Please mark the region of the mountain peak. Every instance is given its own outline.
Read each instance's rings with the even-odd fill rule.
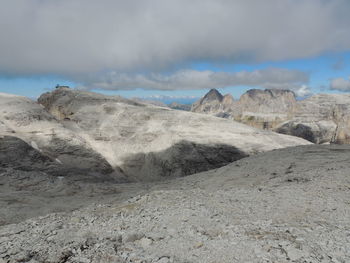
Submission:
[[[220,102],[223,100],[223,96],[219,91],[215,89],[211,89],[203,98],[203,102],[204,100],[207,101],[212,101],[216,100]]]

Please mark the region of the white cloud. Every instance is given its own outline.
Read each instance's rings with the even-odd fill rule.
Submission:
[[[332,79],[330,85],[330,89],[332,90],[345,91],[343,92],[350,91],[350,77],[348,80],[343,78],[334,78],[336,79]]]
[[[168,71],[172,67],[203,60],[211,62],[224,61],[236,63],[285,60],[317,55],[323,52],[347,50],[350,46],[350,2],[346,0],[316,0],[310,1],[288,0],[146,0],[26,0],[3,0],[0,6],[0,74],[20,75],[27,74],[60,74],[66,77],[73,77],[106,71],[125,72],[141,72],[147,70],[155,72]],[[205,79],[209,73],[200,72],[196,79]],[[140,76],[139,81],[148,81]],[[126,82],[130,82],[126,74]],[[155,79],[163,77],[154,76]]]
[[[127,73],[120,74],[113,72],[107,74],[97,75],[84,80],[84,84],[80,89],[127,90],[132,90],[138,88],[153,90],[192,90],[230,87],[239,86],[260,87],[274,89],[290,89],[296,91],[301,88],[306,92],[306,86],[302,86],[309,81],[309,75],[303,71],[275,68],[266,68],[268,69],[258,70],[250,72],[246,71],[236,72],[222,72],[187,70],[181,70],[169,75],[161,74],[125,74]]]
[[[294,93],[295,93],[297,97],[299,97],[303,98],[309,96],[313,94],[309,87],[307,85],[303,85],[298,88],[294,89]]]

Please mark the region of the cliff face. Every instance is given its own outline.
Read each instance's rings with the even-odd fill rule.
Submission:
[[[271,130],[281,123],[289,119],[296,107],[296,101],[294,93],[288,90],[262,90],[254,89],[248,91],[241,96],[236,106],[236,109],[233,114],[235,120],[236,120],[257,128]]]
[[[219,117],[230,118],[257,128],[264,129],[272,129],[284,121],[288,120],[291,112],[293,112],[296,106],[296,100],[293,92],[286,90],[262,90],[254,89],[248,91],[240,97],[239,101],[234,101],[230,94],[223,96],[216,90],[212,90],[208,93],[200,100],[193,105],[192,110],[194,112],[211,114]]]
[[[342,94],[317,94],[305,100],[298,102],[296,110],[291,119],[282,124],[276,128],[276,131],[281,133],[299,136],[315,143],[325,143],[332,142],[330,143],[349,144],[350,142],[350,95]]]
[[[62,174],[78,174],[93,175],[94,173],[103,174],[109,174],[113,172],[113,168],[109,164],[100,154],[92,149],[90,144],[80,135],[66,128],[52,115],[45,110],[42,106],[28,98],[0,93],[0,136],[12,136],[22,140],[36,149],[42,154],[57,163],[62,165]]]
[[[240,97],[239,101],[231,101],[223,104],[223,99],[211,101],[205,100],[206,95],[192,107],[192,111],[210,114],[220,117],[229,118],[257,128],[276,131],[280,133],[301,137],[315,143],[340,143],[338,144],[350,143],[350,95],[322,94],[315,95],[307,99],[300,101],[296,101],[294,93],[287,90],[262,90],[254,89],[248,91]],[[218,94],[216,97],[221,98]]]
[[[201,113],[205,113],[213,115],[219,115],[222,113],[229,113],[234,102],[232,95],[228,94],[224,96],[218,91],[215,89],[211,89],[205,96],[198,101],[193,104],[191,110],[193,112]]]

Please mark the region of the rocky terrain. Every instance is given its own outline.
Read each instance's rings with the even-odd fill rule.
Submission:
[[[148,105],[118,97],[107,96],[89,92],[84,92],[66,88],[61,88],[42,95],[37,101],[68,130],[78,135],[87,142],[92,149],[102,155],[105,160],[114,168],[121,171],[130,181],[143,181],[158,180],[165,177],[178,177],[219,167],[251,154],[264,151],[307,143],[306,141],[290,136],[281,135],[267,131],[262,131],[239,123],[213,117]]]
[[[151,183],[146,190],[144,185],[133,184],[140,192],[134,191],[134,195],[124,201],[113,199],[95,204],[72,212],[54,213],[20,222],[0,227],[0,262],[12,263],[17,262],[145,262],[174,262],[178,263],[191,262],[279,262],[322,262],[345,263],[350,261],[350,180],[348,172],[350,168],[350,145],[310,145],[277,150],[245,158],[221,168],[181,178]]]
[[[121,98],[63,88],[41,95],[37,103],[23,97],[0,93],[0,263],[26,262],[31,263],[122,262],[165,263],[212,262],[348,262],[350,246],[350,200],[350,180],[349,175],[350,145],[314,145],[300,138],[257,129],[231,120],[150,105]]]
[[[346,94],[318,94],[299,102],[293,117],[292,119],[282,124],[274,130],[281,133],[299,136],[315,143],[324,143],[328,142],[342,144],[350,144],[350,96]]]
[[[318,94],[306,99],[297,101],[293,92],[286,90],[258,90],[254,89],[248,91],[244,94],[236,101],[233,100],[228,103],[223,103],[222,95],[218,91],[214,90],[209,91],[202,99],[193,105],[192,111],[196,112],[205,113],[234,120],[255,127],[262,129],[270,130],[303,138],[312,142],[320,144],[325,143],[350,144],[350,121],[349,117],[350,111],[350,95],[341,94]],[[210,100],[205,98],[209,96]]]
[[[148,182],[184,176],[220,167],[252,154],[285,147],[308,144],[307,141],[293,137],[255,129],[244,125],[213,117],[148,105],[118,97],[105,96],[93,93],[76,91],[66,88],[58,88],[54,92],[43,95],[39,100],[42,105],[23,97],[5,94],[0,94],[0,207],[0,225],[21,221],[28,218],[52,212],[70,211],[96,202],[101,202],[112,199],[123,200],[140,191],[140,184],[147,190]],[[138,184],[124,184],[127,182],[141,182]]]

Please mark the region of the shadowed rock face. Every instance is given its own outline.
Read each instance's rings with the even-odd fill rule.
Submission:
[[[23,97],[5,94],[0,94],[0,135],[16,137],[18,141],[12,145],[17,146],[19,152],[22,145],[25,150],[24,142],[32,147],[43,155],[56,162],[62,164],[61,170],[68,174],[85,174],[88,178],[89,175],[100,174],[104,175],[116,172],[111,166],[98,152],[94,151],[86,140],[78,134],[64,127],[55,117],[45,110],[42,106],[31,100]],[[21,145],[20,140],[23,142]]]
[[[22,140],[18,138],[11,136],[4,136],[0,138],[0,168],[10,168],[18,170],[27,171],[47,171],[53,168],[53,169],[57,170],[58,163],[46,156],[42,154],[37,150],[32,147]]]
[[[229,118],[257,128],[275,131],[284,134],[292,135],[303,138],[315,143],[331,143],[346,144],[350,143],[350,95],[326,94],[319,94],[301,101],[296,101],[294,93],[287,90],[264,90],[252,89],[243,94],[239,100],[228,103],[224,106],[221,101],[217,100],[215,104],[204,100],[205,96],[200,101],[193,105],[192,111],[206,113],[214,115],[218,117]]]
[[[295,121],[291,120],[293,121],[288,121],[282,124],[274,130],[280,133],[286,134],[303,138],[311,142],[319,144],[327,143],[332,142],[336,142],[333,137],[336,136],[337,131],[337,125],[332,121],[305,122],[299,121]]]
[[[64,88],[60,88],[48,93],[44,94],[37,100],[63,124],[64,128],[80,136],[113,167],[120,167],[129,179],[142,181],[162,179],[166,177],[175,177],[182,176],[227,164],[229,160],[233,161],[238,157],[272,149],[306,143],[305,141],[279,135],[269,132],[262,132],[241,124],[217,118],[138,103],[118,97],[105,96],[89,92],[85,92]],[[215,100],[216,94],[214,92],[205,99]]]
[[[123,165],[121,165],[123,172],[129,176],[139,180],[143,178],[138,178],[139,171],[143,171],[145,179],[150,180],[154,179],[156,180],[160,178],[155,175],[160,175],[165,178],[180,177],[188,175],[221,167],[235,161],[248,156],[247,154],[230,145],[219,144],[215,145],[209,145],[199,144],[187,141],[180,141],[169,148],[161,152],[141,153],[126,157],[123,161]]]
[[[276,131],[285,134],[297,136],[304,138],[308,137],[307,133],[311,134],[313,139],[309,140],[318,143],[325,143],[350,144],[350,96],[345,94],[318,94],[297,103],[297,107],[291,119],[283,123],[276,127]],[[304,127],[304,129],[300,129],[300,127]]]

